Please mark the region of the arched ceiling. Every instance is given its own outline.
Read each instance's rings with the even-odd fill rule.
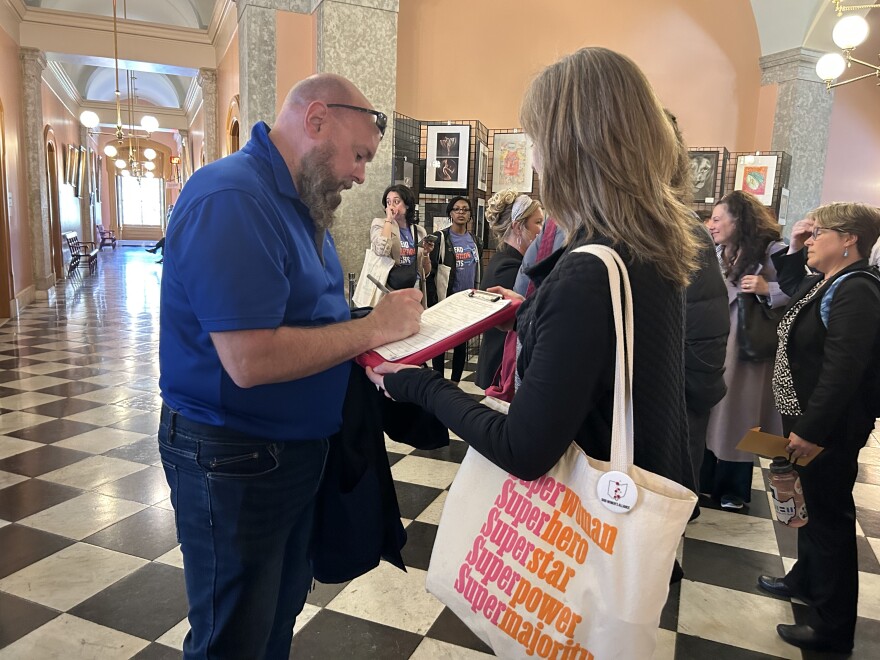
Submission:
[[[217,0],[118,0],[117,5],[117,17],[158,24],[207,30]],[[25,4],[30,7],[84,14],[112,17],[112,0],[25,0]]]

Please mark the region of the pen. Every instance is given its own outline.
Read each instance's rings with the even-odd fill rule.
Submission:
[[[391,291],[371,274],[367,274],[367,277],[382,293],[387,294]]]

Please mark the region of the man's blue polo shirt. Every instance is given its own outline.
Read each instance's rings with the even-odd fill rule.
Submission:
[[[315,229],[308,210],[297,193],[287,165],[268,136],[269,128],[262,122],[254,126],[250,141],[238,152],[197,170],[182,189],[167,230],[160,307],[160,389],[166,405],[190,419],[275,440],[315,439],[338,432],[350,366],[349,361],[304,379],[243,389],[236,386],[222,366],[208,333],[289,326],[322,326],[351,318],[344,294],[342,269],[330,234],[323,233],[323,264],[315,245]]]

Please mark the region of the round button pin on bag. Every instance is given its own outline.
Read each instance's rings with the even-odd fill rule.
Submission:
[[[603,474],[599,479],[597,487],[597,494],[600,501],[608,510],[618,513],[628,513],[636,504],[638,497],[638,492],[636,484],[630,476],[623,472],[617,471],[610,471]]]

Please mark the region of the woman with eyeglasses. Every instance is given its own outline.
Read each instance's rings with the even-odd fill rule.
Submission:
[[[486,272],[481,282],[481,289],[498,286],[508,289],[513,289],[525,253],[540,232],[544,221],[544,215],[540,203],[528,196],[511,189],[506,189],[498,192],[489,199],[486,211],[486,219],[493,233],[498,239],[499,247],[488,263]],[[485,331],[482,337],[475,380],[476,385],[483,389],[489,388],[502,361],[506,332],[495,328]]]
[[[792,459],[814,457],[810,464],[797,466],[808,515],[808,524],[798,528],[798,561],[784,578],[760,575],[758,586],[776,595],[799,598],[810,606],[809,617],[801,625],[777,625],[778,634],[787,642],[801,648],[822,651],[849,652],[853,646],[858,597],[858,567],[853,490],[858,470],[858,455],[880,414],[880,281],[876,261],[880,248],[880,209],[865,204],[837,203],[819,207],[794,226],[788,252],[774,256],[784,286],[792,292],[792,298],[778,328],[779,342],[773,374],[773,391]],[[805,263],[818,274],[806,275]],[[873,266],[868,263],[873,246],[875,251]]]
[[[750,428],[760,426],[766,433],[781,434],[781,418],[774,406],[771,389],[772,359],[758,362],[741,360],[739,354],[738,294],[754,295],[770,308],[782,308],[788,303],[788,296],[780,287],[771,255],[788,249],[781,237],[778,225],[768,210],[755,196],[743,191],[734,191],[724,196],[714,208],[707,225],[716,246],[720,246],[719,259],[727,287],[730,316],[730,332],[728,336],[724,378],[728,394],[711,410],[706,437],[706,451],[700,475],[700,492],[713,495],[725,509],[741,509],[750,502],[754,455],[735,448]]]
[[[457,292],[477,287],[481,279],[480,266],[480,247],[468,229],[471,219],[471,205],[468,197],[456,196],[448,203],[446,211],[452,225],[433,235],[435,248],[430,254],[432,273],[428,278],[427,289],[428,307]],[[460,383],[467,356],[467,341],[453,348],[452,365],[450,380],[455,383]],[[432,360],[433,369],[444,375],[445,353]]]

